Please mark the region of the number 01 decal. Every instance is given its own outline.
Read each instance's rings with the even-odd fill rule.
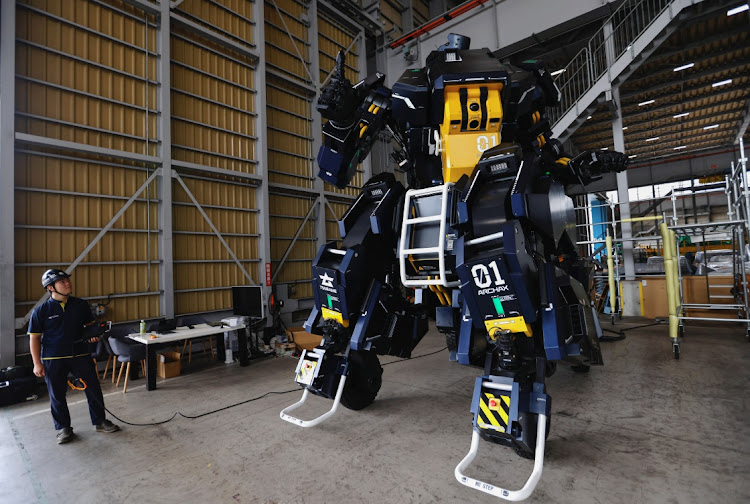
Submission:
[[[477,148],[479,152],[483,152],[488,149],[497,145],[497,135],[492,134],[488,136],[484,135],[477,136]]]
[[[493,284],[493,280],[492,276],[494,276],[494,285],[497,286],[505,285],[505,281],[501,277],[496,261],[492,261],[488,266],[481,264],[474,265],[471,270],[473,278],[477,287],[481,289],[488,288]],[[489,271],[492,270],[492,275]]]

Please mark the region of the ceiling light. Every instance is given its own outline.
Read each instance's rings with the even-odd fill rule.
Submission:
[[[694,63],[690,63],[688,64],[687,64],[674,68],[673,71],[676,72],[688,69],[693,67],[694,65]]]
[[[651,137],[653,138],[649,138],[644,141],[650,142],[651,141],[655,141],[659,139],[661,137]]]
[[[732,79],[728,79],[726,80],[720,81],[712,84],[712,87],[717,87],[728,84],[732,83]]]
[[[601,151],[602,150],[608,150],[608,147],[602,147]]]
[[[687,113],[681,113],[673,116],[673,118],[678,118],[685,117],[689,115],[689,112],[685,112]]]
[[[656,101],[653,99],[645,101],[637,104],[639,105],[637,106],[642,106],[654,103]]]
[[[713,124],[715,125],[706,126],[702,129],[707,130],[717,128],[720,126],[717,124]]]
[[[587,120],[589,120],[593,117],[589,115],[587,118]]]
[[[624,131],[628,129],[628,126],[626,126],[621,129]]]
[[[637,157],[637,155],[632,155],[628,156],[629,160],[630,159]]]
[[[675,147],[674,150],[679,150],[684,149],[687,147],[685,146],[677,146],[679,147]]]
[[[565,68],[554,71],[550,75],[553,77],[559,75],[564,72],[566,72],[566,70]]]
[[[740,6],[729,10],[728,12],[727,10],[727,16],[731,16],[740,13],[749,9],[750,9],[750,5],[746,4]]]

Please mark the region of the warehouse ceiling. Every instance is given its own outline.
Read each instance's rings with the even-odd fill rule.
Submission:
[[[747,124],[750,119],[750,25],[749,10],[728,16],[728,10],[745,4],[739,0],[717,0],[692,6],[677,30],[619,86],[626,152],[634,165],[668,159],[693,156],[706,151],[735,149],[742,131],[746,145],[750,140]],[[531,58],[543,59],[551,71],[565,66],[607,16],[610,9],[603,8],[589,16],[585,23],[576,23],[563,33],[538,34],[533,37],[534,45],[520,43],[495,53],[513,61]],[[605,101],[570,138],[576,149],[613,149],[612,106]]]

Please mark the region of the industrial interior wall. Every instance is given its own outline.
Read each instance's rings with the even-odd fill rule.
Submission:
[[[387,49],[387,85],[392,85],[407,68],[423,67],[430,52],[446,42],[448,33],[456,33],[472,37],[471,48],[488,48],[493,51],[502,48],[582,15],[615,0],[557,0],[553,2],[546,0],[507,1],[500,0],[490,0],[429,32],[407,46],[419,46],[419,59],[415,62],[406,59],[402,48],[395,50]],[[387,36],[391,41],[399,38],[392,34]],[[386,1],[381,0],[381,6]]]
[[[119,0],[20,0],[17,4],[16,132],[40,137],[153,156],[159,155],[159,77],[158,18]],[[149,177],[157,166],[125,161],[114,156],[81,153],[43,145],[17,144],[15,167],[15,262],[16,317],[25,317],[44,292],[40,284],[41,273],[48,267],[68,268]],[[171,118],[173,159],[243,173],[256,173],[254,62],[201,36],[198,30],[184,30],[171,23]],[[240,178],[223,177],[196,169],[184,172],[176,161],[173,167],[243,265],[238,267],[180,184],[172,179],[175,309],[177,314],[231,309],[231,285],[250,284],[245,272],[257,282],[258,242],[257,188]],[[73,272],[75,295],[96,302],[103,302],[114,293],[107,307],[107,318],[117,322],[160,317],[160,272],[158,183],[157,177],[83,258]],[[252,2],[240,1],[185,0],[173,12],[230,40],[253,43]]]
[[[311,89],[309,24],[304,21],[309,18],[307,3],[293,0],[272,0],[265,2],[264,12],[266,68],[266,89],[268,176],[269,182],[312,190],[314,185],[313,160],[312,106],[315,96]],[[312,260],[316,254],[315,218],[305,220],[316,198],[311,194],[302,195],[281,189],[272,189],[269,193],[269,218],[271,233],[271,255],[273,272],[277,274],[274,284],[289,284],[294,297],[308,297],[312,295],[310,280]],[[284,263],[279,262],[290,248]],[[292,242],[299,229],[298,239]]]
[[[429,15],[429,4],[427,0],[412,0],[413,12],[413,27],[406,27],[409,29],[416,28],[421,26],[427,23],[431,19]]]
[[[404,27],[402,21],[402,13],[404,9],[399,1],[380,0],[378,7],[378,17],[383,24],[384,32],[394,39],[397,39],[406,32],[410,31],[411,27]]]
[[[152,155],[156,155],[156,67],[154,19],[127,5],[83,0],[25,0],[17,3],[16,84],[16,131],[41,137]],[[25,317],[44,293],[39,278],[48,267],[68,268],[153,171],[153,167],[20,144],[15,151],[15,269],[16,317]],[[158,215],[155,182],[148,187],[78,265],[73,273],[74,295],[102,303],[110,293],[120,294],[108,306],[110,319],[123,320],[155,316],[159,313]]]
[[[257,113],[255,106],[256,91],[253,87],[255,67],[251,59],[205,39],[201,34],[173,25],[171,43],[172,159],[243,173],[255,174],[257,169],[257,140],[255,126]],[[175,313],[182,314],[227,310],[232,308],[231,286],[258,283],[259,241],[258,228],[259,210],[256,203],[256,187],[241,180],[215,176],[180,174],[190,194],[179,184],[173,182],[173,238]],[[185,0],[175,9],[177,13],[232,40],[249,43],[254,41],[252,3],[240,1],[218,3],[208,0]],[[239,266],[212,230],[209,220],[220,233],[239,261]],[[194,205],[190,193],[208,218]]]
[[[309,191],[316,189],[317,166],[315,160],[313,118],[316,95],[315,90],[334,66],[336,54],[350,46],[354,36],[334,26],[335,23],[318,11],[318,56],[320,64],[319,75],[314,75],[310,23],[305,21],[311,16],[307,3],[295,0],[270,0],[265,3],[266,100],[268,151],[268,179],[270,183],[283,184],[287,189],[271,186],[269,196],[269,216],[271,231],[271,256],[274,273],[280,267],[274,284],[287,284],[293,287],[290,291],[291,297],[300,299],[312,297],[312,262],[320,245],[316,238],[316,222],[325,206],[315,205],[317,194]],[[355,82],[359,80],[357,64],[357,48],[355,44],[347,61],[349,79]],[[326,191],[351,195],[357,194],[356,187],[342,190],[326,185]],[[338,237],[334,222],[334,232],[327,228],[327,237]],[[361,186],[361,173],[351,184]]]

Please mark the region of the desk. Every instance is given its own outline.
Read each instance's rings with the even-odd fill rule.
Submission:
[[[250,363],[247,346],[247,333],[245,325],[218,327],[210,326],[206,324],[197,324],[192,327],[177,327],[172,333],[164,334],[149,332],[142,334],[129,334],[129,338],[147,346],[147,364],[146,368],[147,390],[156,390],[156,350],[183,340],[216,335],[217,356],[218,360],[223,362],[225,357],[223,333],[235,330],[238,338],[240,366],[246,366]],[[157,338],[150,338],[155,334]]]

